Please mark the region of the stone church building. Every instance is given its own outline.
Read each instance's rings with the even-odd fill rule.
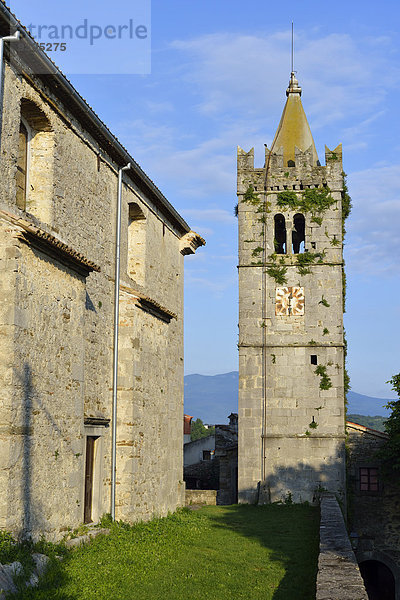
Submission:
[[[120,316],[116,476],[116,518],[133,521],[167,513],[183,503],[183,256],[193,253],[205,241],[194,232],[63,75],[1,1],[0,6],[0,37],[21,31],[21,41],[5,43],[4,90],[1,100],[0,197],[1,342],[0,379],[0,527],[10,531],[58,539],[66,528],[97,520],[110,510],[112,382],[115,248],[118,170],[131,162],[131,168],[124,173],[122,196]]]
[[[271,149],[265,148],[265,164],[259,168],[254,166],[254,149],[246,152],[239,148],[237,174],[239,234],[239,403],[238,492],[240,502],[266,502],[282,500],[313,501],[318,490],[325,489],[345,497],[344,333],[343,328],[343,222],[347,210],[341,144],[333,152],[326,147],[325,166],[321,166],[301,101],[302,91],[292,71],[287,93],[287,100]]]

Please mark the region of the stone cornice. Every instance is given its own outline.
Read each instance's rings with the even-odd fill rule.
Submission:
[[[86,258],[85,256],[63,242],[55,236],[29,221],[0,209],[0,217],[16,227],[16,236],[26,243],[60,262],[85,277],[92,271],[101,271],[100,266]]]
[[[206,244],[205,240],[198,234],[194,231],[190,231],[190,232],[186,234],[181,238],[180,245],[180,250],[181,254],[185,255],[194,254],[198,247],[203,246]]]
[[[137,306],[146,312],[168,323],[173,319],[177,319],[178,315],[158,303],[158,302],[138,291],[123,285],[120,286],[121,291],[125,292],[132,296],[136,301]]]

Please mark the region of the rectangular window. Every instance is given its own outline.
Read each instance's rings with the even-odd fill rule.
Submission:
[[[211,451],[209,450],[204,450],[203,453],[203,460],[211,460]]]
[[[363,467],[359,469],[360,475],[360,491],[366,491],[375,492],[379,491],[378,472],[377,468]]]

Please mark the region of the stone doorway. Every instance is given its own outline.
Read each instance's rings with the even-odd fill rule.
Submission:
[[[395,600],[395,579],[391,570],[382,562],[375,560],[365,560],[359,564],[360,571],[368,594],[369,600]]]
[[[86,449],[85,472],[85,480],[84,503],[84,523],[92,523],[92,517],[93,483],[94,479],[94,462],[96,437],[92,436],[86,436]]]

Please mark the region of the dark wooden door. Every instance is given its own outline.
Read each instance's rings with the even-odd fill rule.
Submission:
[[[95,437],[87,436],[86,441],[86,453],[85,476],[85,484],[84,507],[84,523],[88,523],[92,522],[92,508],[93,486],[93,482],[94,460]]]

